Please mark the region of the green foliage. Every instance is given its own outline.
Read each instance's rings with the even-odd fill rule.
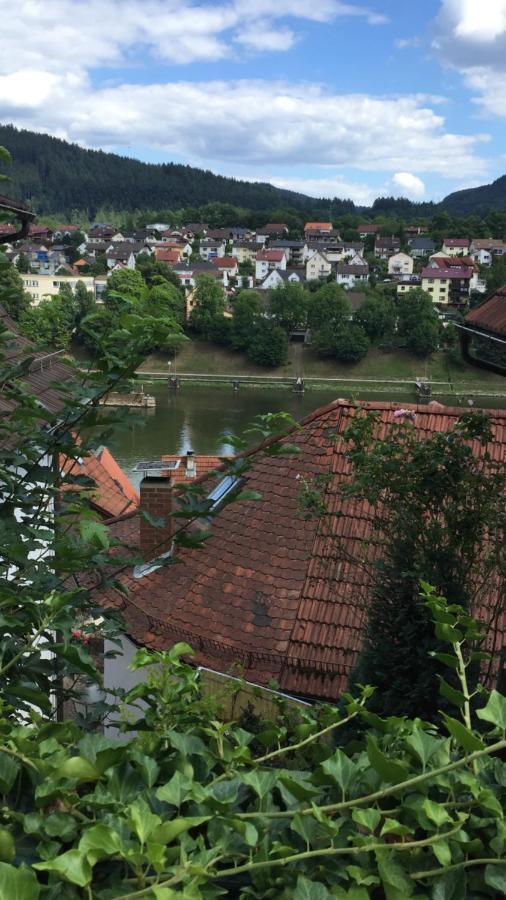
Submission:
[[[424,291],[418,288],[408,292],[400,298],[398,306],[398,323],[399,333],[404,336],[407,348],[416,355],[422,357],[428,356],[438,348],[440,336],[440,328],[436,310],[433,305],[432,298]]]
[[[55,701],[76,698],[89,678],[101,684],[100,668],[87,649],[87,639],[118,638],[118,622],[107,609],[95,609],[93,598],[81,584],[116,587],[115,568],[135,562],[88,506],[87,493],[94,485],[81,476],[63,475],[51,459],[86,454],[92,441],[101,443],[94,403],[125,374],[112,354],[97,361],[100,372],[60,386],[62,405],[56,416],[46,412],[26,388],[27,361],[2,362],[0,379],[12,416],[0,418],[0,477],[4,486],[0,508],[0,603],[2,634],[0,645],[0,898],[26,900],[60,897],[64,900],[142,900],[234,898],[344,898],[497,897],[504,889],[506,768],[500,754],[506,749],[506,699],[497,691],[478,693],[469,685],[481,629],[466,613],[424,584],[424,601],[446,650],[440,661],[453,676],[452,713],[441,723],[371,714],[372,688],[342,695],[338,706],[297,707],[287,714],[284,703],[273,721],[221,721],[218,702],[207,697],[200,672],[189,664],[192,648],[182,643],[162,652],[138,651],[131,665],[143,678],[136,687],[105,698],[93,721],[55,720]],[[202,485],[190,485],[177,512],[190,522],[210,513]],[[290,423],[285,414],[260,416],[254,430],[261,438]],[[121,740],[108,738],[93,726],[105,715],[121,732]],[[466,437],[484,436],[484,425],[470,417]],[[348,743],[345,730],[356,721],[363,727],[356,740]],[[247,465],[247,459],[230,462],[231,472]],[[359,456],[365,447],[357,430],[355,451]],[[74,434],[81,428],[82,445],[76,448]]]
[[[262,299],[257,291],[249,290],[242,290],[233,301],[233,315],[232,332],[230,342],[231,348],[238,351],[247,349],[250,343],[256,319],[262,309]]]
[[[5,255],[0,252],[0,302],[10,316],[17,322],[30,305],[30,298],[24,289],[23,282],[19,275],[18,270],[13,266]]]
[[[427,610],[418,598],[418,581],[426,577],[441,592],[469,608],[478,595],[481,579],[497,578],[498,604],[504,590],[505,550],[501,535],[506,523],[504,496],[506,492],[506,474],[503,466],[489,458],[485,450],[490,433],[489,417],[479,412],[463,415],[449,432],[423,437],[414,428],[414,412],[399,410],[397,426],[384,437],[378,438],[374,416],[358,416],[346,432],[353,478],[343,491],[346,497],[357,495],[370,501],[372,514],[373,538],[360,561],[372,574],[372,594],[362,654],[355,677],[358,682],[375,684],[378,688],[372,704],[379,712],[433,718],[438,705],[440,661],[435,655],[430,662],[427,657],[447,636],[437,629],[435,636]],[[375,541],[381,536],[383,550],[380,558],[374,558]],[[472,449],[472,441],[479,442],[485,452],[481,459]]]
[[[32,306],[22,313],[20,324],[23,333],[38,346],[47,349],[53,348],[62,349],[68,349],[76,321],[76,311],[72,289],[67,285],[63,285],[70,292],[60,291],[59,295],[45,299],[36,306]]]
[[[344,289],[334,282],[322,286],[314,293],[310,297],[308,312],[308,327],[315,333],[338,330],[343,324],[351,318],[352,308]]]
[[[365,332],[371,341],[378,341],[391,338],[395,330],[397,316],[395,306],[391,299],[382,295],[370,294],[366,298],[360,308],[356,313],[354,318],[356,322],[362,326]]]
[[[288,340],[284,330],[272,320],[259,316],[256,320],[253,328],[247,350],[247,355],[249,359],[261,366],[270,367],[280,366],[286,361],[288,350]]]
[[[288,333],[292,331],[306,326],[309,300],[309,295],[302,285],[296,283],[286,282],[270,292],[269,303],[270,312],[279,326]]]
[[[197,275],[194,296],[195,305],[190,316],[190,326],[204,338],[210,336],[213,326],[218,318],[222,318],[225,308],[225,294],[223,288],[212,275]]]

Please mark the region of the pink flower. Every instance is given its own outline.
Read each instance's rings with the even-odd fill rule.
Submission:
[[[409,409],[401,408],[396,410],[395,410],[393,414],[395,419],[401,418],[405,416],[410,418],[414,421],[416,417],[414,411]]]
[[[71,636],[76,639],[80,640],[82,636],[82,632],[78,629],[73,629],[71,632]]]

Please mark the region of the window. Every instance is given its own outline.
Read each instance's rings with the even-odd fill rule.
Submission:
[[[210,508],[210,512],[215,510],[235,488],[239,486],[242,480],[241,478],[231,475],[227,475],[219,482],[207,498],[212,504]]]

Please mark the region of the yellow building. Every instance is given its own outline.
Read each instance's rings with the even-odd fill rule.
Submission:
[[[58,295],[61,284],[69,285],[74,292],[78,282],[82,282],[89,291],[95,293],[94,277],[88,276],[34,274],[20,274],[25,291],[30,295],[33,305],[38,306],[42,300]]]

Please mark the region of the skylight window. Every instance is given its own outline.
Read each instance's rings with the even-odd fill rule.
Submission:
[[[214,512],[217,508],[233,490],[239,486],[242,480],[239,476],[227,475],[220,481],[208,496],[208,500],[213,501],[209,511]]]

